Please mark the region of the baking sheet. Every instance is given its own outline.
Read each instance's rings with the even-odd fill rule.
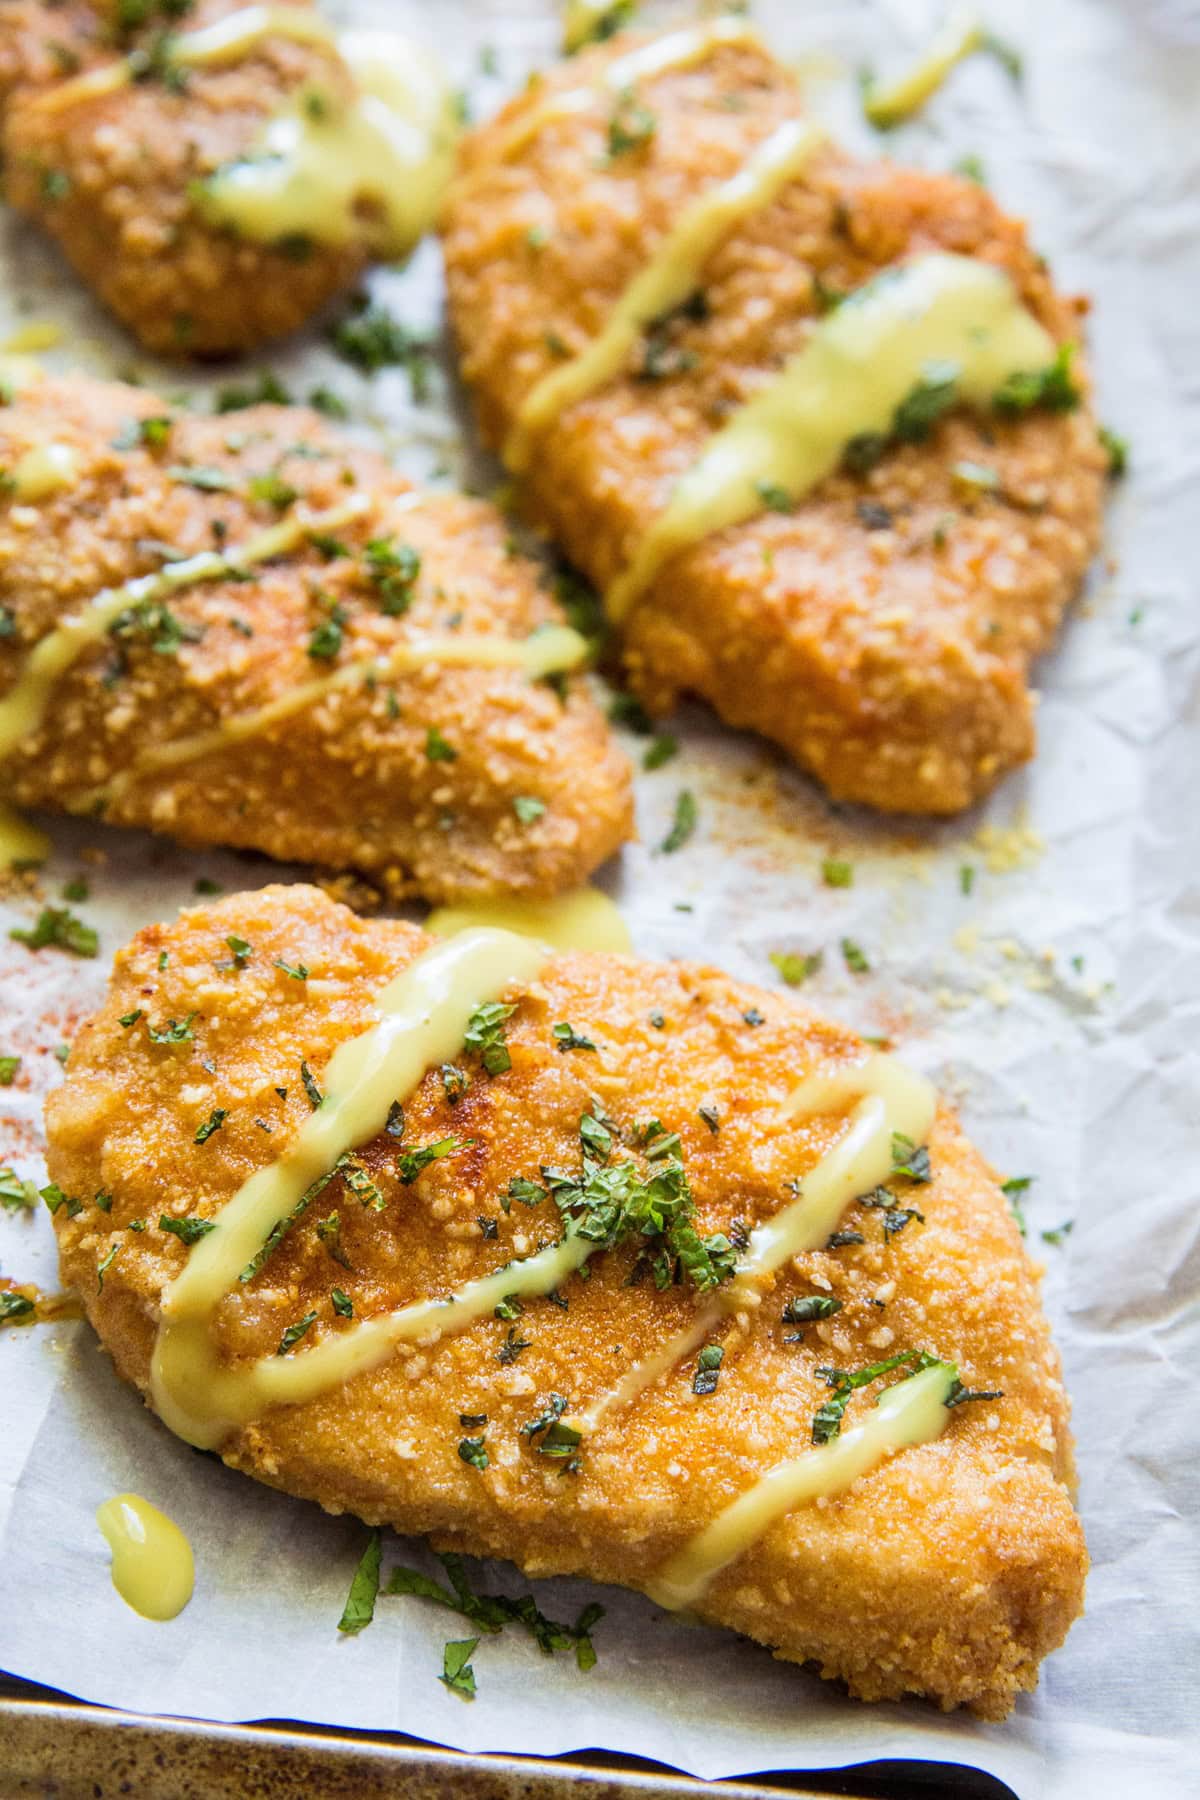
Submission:
[[[829,806],[766,749],[723,732],[699,710],[680,720],[684,754],[639,782],[640,841],[608,876],[645,954],[717,959],[738,976],[772,982],[771,951],[827,952],[804,997],[867,1031],[895,1033],[904,1055],[957,1095],[972,1133],[1002,1169],[1037,1175],[1025,1205],[1075,1403],[1083,1511],[1093,1558],[1087,1614],[1003,1727],[910,1705],[866,1708],[726,1634],[675,1622],[635,1596],[608,1591],[591,1674],[515,1639],[483,1639],[475,1657],[480,1694],[470,1705],[440,1686],[441,1644],[463,1628],[413,1599],[381,1600],[373,1628],[349,1641],[334,1630],[365,1532],[259,1487],[175,1442],[117,1381],[86,1326],[0,1332],[0,1663],[17,1673],[112,1705],[225,1719],[278,1716],[399,1730],[464,1749],[555,1753],[590,1745],[645,1755],[708,1776],[909,1756],[965,1762],[1002,1777],[1023,1797],[1195,1792],[1198,1557],[1194,1521],[1200,1430],[1192,1383],[1200,1337],[1200,1112],[1195,1024],[1200,1013],[1200,841],[1194,492],[1200,469],[1198,9],[1186,0],[1019,0],[993,16],[1026,60],[1022,86],[978,58],[886,147],[899,158],[941,168],[972,152],[1007,205],[1027,214],[1061,281],[1095,295],[1090,337],[1105,418],[1132,439],[1132,472],[1111,507],[1107,556],[1057,654],[1042,667],[1041,754],[977,814],[949,824],[896,830]],[[190,856],[144,838],[56,821],[46,894],[82,871],[93,893],[79,910],[102,931],[102,957],[90,963],[0,940],[1,1050],[25,1056],[17,1086],[0,1090],[0,1157],[39,1180],[40,1102],[60,1073],[55,1048],[100,996],[108,956],[136,926],[188,902],[198,877],[235,889],[278,878],[276,865],[213,851]],[[420,478],[480,478],[439,376],[425,405],[413,405],[402,370],[363,380],[337,363],[317,335],[260,360],[299,390],[333,380],[351,403],[355,424]],[[857,117],[853,69],[920,41],[935,9],[896,0],[891,5],[759,5],[764,32],[814,76],[813,100],[845,137],[871,144]],[[35,232],[0,222],[0,274],[12,327],[29,317],[62,323],[68,347],[47,362],[143,374],[174,396],[230,379],[155,368],[113,331]],[[115,1597],[93,1508],[126,1487],[145,1493],[180,1522],[197,1548],[197,1597],[171,1626],[142,1622]],[[553,51],[557,26],[545,3],[443,4],[421,10],[484,113]],[[437,250],[427,244],[404,274],[382,273],[372,283],[414,328],[437,327]],[[0,1219],[0,1270],[54,1287],[51,1232],[46,1216]],[[696,792],[701,822],[692,843],[669,859],[656,853],[681,786]],[[577,1582],[537,1583],[544,1610],[568,1618],[591,1591]],[[831,852],[855,862],[853,888],[824,888],[819,863]],[[845,972],[837,946],[848,935],[871,957],[870,978]],[[0,906],[3,925],[29,922],[33,901]],[[423,1561],[421,1546],[388,1541],[387,1560]],[[483,1583],[512,1593],[527,1584],[499,1567]],[[479,73],[482,46],[496,46],[497,75]],[[1039,1239],[1069,1219],[1075,1227],[1059,1245]],[[400,12],[362,3],[356,17]]]

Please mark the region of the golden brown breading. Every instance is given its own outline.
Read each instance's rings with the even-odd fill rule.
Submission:
[[[865,477],[838,471],[791,510],[763,514],[710,536],[671,560],[636,606],[623,635],[628,673],[649,706],[664,711],[685,691],[704,695],[726,721],[773,737],[838,798],[893,811],[952,812],[967,806],[1034,750],[1030,662],[1049,645],[1096,544],[1105,460],[1088,408],[1002,420],[954,412],[923,442],[896,447]],[[1060,342],[1078,338],[1081,308],[1060,297],[1023,231],[980,186],[954,177],[858,163],[829,146],[773,202],[734,228],[704,268],[705,317],[673,322],[657,380],[639,376],[644,343],[621,376],[568,409],[542,437],[524,489],[531,510],[598,587],[608,585],[714,431],[804,344],[820,311],[899,259],[940,249],[984,259],[1010,273],[1025,304]],[[595,337],[620,294],[694,197],[735,171],[777,124],[801,110],[793,77],[754,44],[718,47],[696,65],[641,81],[636,93],[654,128],[640,148],[607,155],[613,97],[539,126],[519,151],[505,155],[505,138],[557,93],[590,83],[637,39],[620,38],[551,73],[466,142],[444,222],[451,311],[487,441],[501,445],[532,385]],[[963,461],[991,467],[997,490],[971,493],[952,472]]]
[[[152,53],[165,31],[182,28],[171,12],[152,8],[146,25],[125,34],[95,18],[97,10],[76,5],[66,10],[11,5],[12,30],[0,72],[0,99],[12,89],[0,134],[8,202],[49,230],[79,274],[147,348],[168,355],[216,355],[247,349],[292,332],[358,277],[370,259],[366,239],[339,246],[309,241],[278,246],[250,241],[206,221],[189,191],[192,184],[248,152],[268,118],[310,79],[332,94],[349,92],[350,76],[336,55],[321,46],[269,35],[236,63],[192,69],[179,89],[154,72],[111,93],[66,99],[64,59],[77,57],[83,70],[135,50]],[[187,11],[182,27],[192,31],[241,8],[242,0],[205,0]],[[283,0],[308,10],[308,0]],[[58,82],[47,79],[57,62]]]
[[[298,686],[413,639],[459,632],[519,639],[562,616],[525,559],[511,552],[501,516],[485,502],[431,495],[404,511],[409,483],[303,408],[261,406],[219,418],[177,414],[149,391],[77,378],[36,384],[0,412],[0,471],[17,469],[26,450],[52,442],[75,453],[76,479],[32,506],[0,495],[0,607],[10,629],[0,637],[0,690],[12,691],[34,645],[100,591],[164,566],[164,557],[242,546],[299,506],[324,512],[363,492],[372,504],[320,549],[308,542],[244,580],[211,581],[180,590],[140,619],[128,613],[59,678],[42,720],[5,762],[6,795],[16,803],[90,813],[106,783],[122,780],[103,813],[113,823],[143,826],[191,843],[225,844],[372,874],[392,891],[440,899],[505,892],[549,894],[578,884],[631,834],[630,773],[581,677],[559,689],[514,669],[426,666],[372,685],[360,680],[235,745],[127,779],[139,756],[253,710]],[[421,556],[408,611],[388,617],[363,546],[389,538]],[[169,420],[152,443],[140,442],[137,420]],[[545,804],[540,816],[520,818],[513,803],[522,797]],[[324,659],[309,654],[323,622],[328,634]]]
[[[561,1306],[527,1299],[515,1333],[526,1347],[502,1361],[508,1325],[491,1317],[439,1342],[416,1345],[319,1400],[269,1414],[229,1438],[224,1459],[269,1484],[461,1550],[510,1558],[531,1574],[575,1573],[639,1588],[685,1539],[775,1462],[804,1450],[813,1413],[829,1395],[816,1371],[829,1362],[851,1369],[910,1347],[953,1359],[970,1387],[1004,1389],[1001,1401],[957,1407],[941,1437],[875,1468],[838,1497],[791,1512],[716,1580],[701,1610],[874,1699],[914,1692],[1001,1718],[1079,1612],[1087,1555],[1070,1501],[1071,1449],[1058,1359],[1038,1305],[1036,1276],[991,1170],[943,1108],[931,1135],[932,1178],[913,1202],[924,1216],[888,1239],[878,1211],[852,1204],[842,1221],[866,1242],[804,1254],[766,1283],[763,1304],[729,1320],[718,1391],[697,1398],[690,1359],[585,1439],[579,1473],[565,1476],[519,1434],[555,1392],[582,1406],[696,1312],[692,1289],[629,1283],[633,1249],[604,1252],[564,1287]],[[388,1200],[380,1213],[330,1185],[317,1210],[339,1214],[341,1264],[305,1218],[260,1274],[216,1313],[224,1356],[269,1354],[287,1325],[314,1310],[316,1338],[336,1329],[329,1290],[344,1287],[360,1319],[461,1285],[558,1236],[554,1205],[500,1207],[510,1178],[578,1167],[580,1115],[597,1105],[621,1132],[651,1116],[679,1135],[703,1233],[769,1218],[841,1129],[832,1115],[781,1127],[779,1105],[812,1067],[858,1057],[861,1041],[785,1000],[696,965],[556,954],[528,990],[511,992],[510,1071],[490,1080],[464,1051],[470,1087],[453,1107],[438,1069],[405,1102],[405,1148],[455,1135],[465,1145],[404,1187],[395,1174],[397,1143],[383,1135],[357,1154]],[[319,1079],[334,1049],[370,1023],[372,997],[430,942],[415,926],[356,918],[311,889],[289,886],[236,897],[144,930],[118,958],[108,1001],[73,1044],[65,1085],[48,1100],[50,1175],[84,1207],[56,1212],[64,1278],[78,1290],[120,1373],[145,1391],[161,1293],[184,1265],[181,1244],[156,1227],[160,1214],[214,1216],[251,1172],[278,1156],[310,1110],[298,1076],[304,1058]],[[779,1323],[784,1299],[815,1291],[841,1299],[842,1311],[802,1333]],[[193,1042],[162,1048],[120,1021],[137,1008],[152,1022],[195,1014]],[[459,1458],[460,1416],[486,1413],[487,1471]],[[254,947],[244,969],[217,971],[230,933]],[[566,1019],[597,1048],[561,1052],[551,1027]],[[229,1116],[202,1146],[192,1138],[216,1106]],[[279,976],[273,959],[309,966],[308,985]],[[113,1197],[108,1214],[90,1202],[98,1189]],[[115,1248],[100,1293],[96,1266]],[[716,1108],[716,1132],[697,1112]]]

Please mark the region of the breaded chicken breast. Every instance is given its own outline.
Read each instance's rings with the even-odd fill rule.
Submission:
[[[504,892],[547,895],[578,884],[631,834],[630,773],[578,671],[585,648],[485,502],[419,494],[383,462],[302,408],[259,406],[218,418],[186,415],[146,390],[76,377],[35,383],[0,411],[0,758],[6,799],[158,830],[186,843],[231,845],[369,874],[390,891],[441,900]]]
[[[921,1080],[793,1002],[696,965],[601,954],[557,954],[507,934],[468,933],[438,945],[408,923],[359,919],[308,887],[237,896],[142,931],[118,957],[106,1005],[81,1031],[47,1115],[62,1268],[121,1373],[185,1436],[266,1483],[464,1552],[509,1558],[531,1574],[571,1573],[634,1587],[738,1630],[872,1699],[916,1693],[1000,1719],[1079,1612],[1087,1557],[1072,1503],[1067,1401],[1028,1259],[993,1172]],[[924,1385],[936,1416],[881,1448],[875,1438]]]
[[[45,225],[81,276],[147,348],[167,355],[217,355],[246,349],[294,331],[358,277],[371,259],[405,254],[429,224],[450,160],[455,129],[448,90],[422,51],[375,33],[336,39],[307,0],[249,7],[225,0],[131,8],[28,5],[22,0],[0,0],[0,103],[7,99],[0,134],[9,204]]]
[[[687,691],[705,697],[725,720],[776,740],[839,799],[896,812],[953,813],[979,798],[1035,748],[1030,664],[1051,642],[1097,543],[1105,463],[1077,352],[1082,307],[1060,295],[1022,228],[981,186],[960,178],[856,161],[804,124],[796,82],[742,24],[727,22],[655,41],[624,35],[550,72],[465,141],[443,218],[451,313],[485,437],[520,472],[527,506],[594,583],[616,600],[629,678],[651,710],[664,711]],[[1007,301],[1010,322],[1041,347],[1038,372],[1014,366],[981,391],[954,333],[936,337],[870,425],[856,424],[853,401],[885,394],[897,353],[917,348],[926,299],[887,285],[929,273],[971,277],[983,296]],[[691,483],[695,529],[646,563],[644,548]],[[782,480],[762,455],[764,436],[779,459],[810,456],[806,480]],[[626,329],[611,367],[586,362],[622,318]],[[961,339],[988,357],[987,329],[966,316]],[[738,478],[753,489],[731,519],[722,509]],[[773,419],[750,415],[770,392],[782,394]],[[886,330],[868,322],[900,296]],[[741,427],[741,467],[731,461],[733,427]],[[832,434],[832,455],[810,457]]]

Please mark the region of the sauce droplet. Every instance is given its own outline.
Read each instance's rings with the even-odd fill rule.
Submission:
[[[159,1622],[176,1618],[190,1600],[194,1586],[194,1559],[188,1539],[174,1522],[149,1502],[134,1493],[124,1493],[106,1501],[97,1509],[96,1520],[112,1551],[112,1583],[124,1601],[142,1616]]]
[[[501,897],[436,908],[425,922],[425,928],[435,936],[448,938],[464,930],[484,926],[502,929],[537,938],[554,949],[626,953],[633,949],[628,927],[613,901],[594,887],[586,886],[552,900]]]

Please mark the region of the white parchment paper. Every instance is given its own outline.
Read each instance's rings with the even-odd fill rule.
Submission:
[[[1131,440],[1132,472],[1111,507],[1108,553],[1057,654],[1042,667],[1041,753],[976,815],[947,825],[894,827],[831,809],[802,777],[697,711],[679,722],[684,754],[639,784],[641,834],[609,877],[645,954],[712,958],[742,977],[772,981],[772,950],[826,951],[805,997],[868,1031],[895,1033],[904,1054],[957,1095],[971,1131],[1001,1168],[1037,1176],[1025,1205],[1075,1403],[1083,1511],[1093,1558],[1087,1613],[1007,1724],[992,1728],[916,1705],[867,1708],[727,1634],[683,1626],[636,1597],[610,1592],[590,1675],[515,1638],[484,1639],[475,1655],[480,1694],[468,1705],[438,1684],[442,1643],[468,1628],[413,1599],[382,1600],[370,1631],[346,1641],[334,1629],[364,1537],[362,1527],[262,1489],[176,1442],[116,1379],[88,1328],[77,1324],[0,1333],[0,1663],[12,1671],[111,1705],[228,1720],[278,1716],[395,1730],[467,1749],[553,1753],[588,1746],[638,1753],[708,1776],[909,1756],[970,1763],[1004,1778],[1019,1796],[1193,1796],[1200,1785],[1197,1505],[1200,1441],[1194,1377],[1200,1350],[1200,828],[1196,548],[1200,394],[1200,9],[1193,0],[1011,0],[991,21],[1024,54],[1025,82],[1016,88],[997,62],[975,59],[887,150],[935,168],[976,154],[1005,203],[1024,214],[1062,282],[1095,296],[1090,337],[1105,417]],[[171,915],[204,876],[232,890],[278,877],[274,865],[221,853],[187,855],[145,838],[49,821],[56,847],[46,889],[84,870],[93,893],[80,910],[102,930],[103,956],[88,963],[0,940],[1,1049],[25,1058],[16,1086],[0,1090],[0,1157],[39,1180],[41,1096],[60,1076],[54,1050],[100,997],[109,954],[143,921]],[[926,2],[777,4],[757,7],[766,35],[814,75],[813,104],[864,148],[852,72],[917,44],[935,16]],[[472,464],[445,380],[417,407],[401,370],[364,380],[337,364],[316,333],[264,360],[301,394],[320,380],[338,384],[360,428],[418,477],[462,479]],[[136,356],[35,233],[7,218],[0,226],[7,329],[30,317],[59,321],[67,336],[51,363],[142,374],[174,396],[215,384]],[[192,1537],[200,1576],[193,1603],[167,1627],[137,1618],[114,1593],[93,1508],[120,1489],[142,1491]],[[484,113],[553,52],[557,30],[549,0],[441,4],[419,10]],[[404,274],[381,273],[372,284],[414,328],[438,327],[438,252],[427,244]],[[2,1272],[55,1287],[52,1232],[45,1216],[0,1218]],[[675,857],[656,854],[681,785],[698,795],[700,830]],[[537,1584],[546,1612],[571,1618],[589,1590],[567,1582]],[[831,852],[855,862],[851,890],[823,887],[819,862]],[[842,935],[862,945],[874,972],[853,978],[837,953]],[[483,1582],[513,1593],[526,1587],[510,1569],[484,1569]],[[421,1560],[422,1546],[388,1542],[387,1560]],[[33,904],[11,903],[2,923],[28,922]],[[1074,1230],[1057,1246],[1039,1237],[1069,1220]]]

